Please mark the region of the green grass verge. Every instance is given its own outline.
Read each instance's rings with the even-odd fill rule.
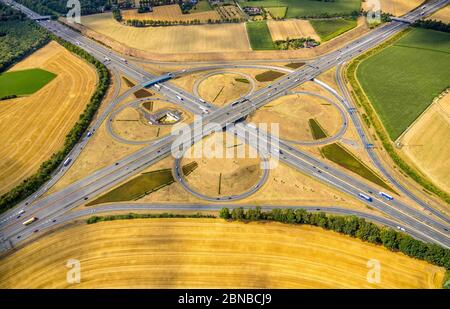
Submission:
[[[151,94],[148,90],[144,89],[140,89],[135,92],[134,93],[135,98],[143,98],[152,96],[152,92]]]
[[[346,19],[340,18],[338,19],[332,19],[314,20],[310,20],[311,24],[323,42],[330,40],[356,27],[358,22],[354,19]]]
[[[138,176],[94,200],[85,205],[88,206],[92,206],[98,204],[125,201],[135,200],[171,184],[175,181],[170,168],[146,173],[144,173]],[[185,175],[187,175],[197,167],[197,162],[193,162],[182,167]]]
[[[275,50],[276,48],[267,25],[266,21],[255,21],[253,22],[247,22],[246,27],[252,50]]]
[[[374,172],[340,144],[334,143],[329,145],[323,146],[320,150],[324,157],[337,164],[374,183],[390,191],[396,192]]]
[[[325,1],[303,0],[255,0],[249,1],[239,0],[242,7],[248,6],[269,8],[267,7],[277,7],[281,6],[288,7],[286,15],[286,18],[309,17],[320,17],[343,16],[348,16],[355,12],[360,12],[361,0],[343,0]]]
[[[30,69],[17,71],[7,72],[0,74],[0,97],[10,96],[14,95],[16,96],[29,95],[34,93],[43,87],[55,78],[56,74],[40,69],[36,68],[34,69]]]
[[[275,71],[270,70],[259,74],[255,76],[255,79],[260,82],[266,82],[273,81],[280,77],[284,75],[283,73]]]
[[[450,47],[450,34],[436,31],[415,28],[395,43],[361,62],[357,69],[356,74],[358,80],[381,120],[391,139],[395,140],[410,126],[441,92],[450,86]]]
[[[235,81],[243,83],[248,84],[251,82],[249,81],[245,78],[235,78]]]
[[[304,66],[305,63],[301,62],[294,62],[292,63],[286,64],[285,66],[293,69],[297,69],[303,66]]]
[[[328,136],[325,131],[321,126],[316,119],[309,119],[308,121],[311,132],[314,139],[315,140],[317,140],[325,138]]]
[[[427,178],[406,163],[397,153],[386,131],[376,113],[372,105],[365,94],[356,78],[356,72],[358,67],[361,62],[392,44],[400,38],[408,34],[410,30],[406,30],[390,39],[384,43],[355,59],[350,63],[346,70],[345,76],[352,88],[351,96],[355,101],[358,106],[362,106],[378,137],[382,143],[384,148],[397,166],[408,176],[428,191],[435,194],[442,199],[448,204],[450,204],[450,195],[436,186]]]
[[[193,214],[174,214],[170,213],[150,214],[145,214],[130,213],[126,214],[119,215],[99,216],[93,216],[87,219],[86,224],[94,224],[100,222],[119,220],[141,219],[162,218],[217,218],[213,215],[207,215],[199,213]]]
[[[285,18],[287,11],[287,7],[285,6],[281,6],[279,7],[264,7],[264,10],[272,16],[272,18],[277,19],[281,19]]]

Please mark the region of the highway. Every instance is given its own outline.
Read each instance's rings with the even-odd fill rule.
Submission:
[[[27,205],[25,218],[34,215],[40,219],[29,226],[23,226],[21,220],[10,220],[1,223],[2,236],[14,246],[28,237],[47,223],[51,222],[68,211],[135,174],[170,154],[172,143],[176,137],[172,136],[159,140],[110,166],[100,170],[56,193]],[[367,204],[380,210],[408,226],[407,232],[418,234],[423,238],[450,247],[447,226],[395,200],[388,202],[377,196],[377,189],[369,186],[359,180],[299,151],[280,141],[280,148],[283,152],[280,159],[299,170],[346,193],[356,196],[361,192],[369,193],[373,200]],[[223,127],[246,117],[250,112],[287,93],[292,88],[315,77],[328,69],[354,57],[377,45],[405,28],[406,24],[399,22],[393,22],[376,29],[365,36],[349,44],[345,47],[311,62],[306,66],[287,75],[268,87],[261,89],[246,97],[246,101],[215,110],[202,117],[203,124],[216,123]],[[40,22],[46,27],[63,38],[75,44],[79,42],[80,46],[101,60],[108,58],[107,65],[114,68],[129,77],[143,83],[156,77],[123,61],[119,56],[78,33],[55,22]],[[161,89],[160,93],[196,113],[212,106],[191,94],[185,92],[167,82]],[[427,3],[425,10],[421,8],[403,17],[413,20],[423,13],[428,14],[447,4],[448,0]],[[198,141],[212,131],[201,130],[200,134],[192,136],[193,141]],[[1,218],[15,213],[26,205],[22,203],[4,214]]]

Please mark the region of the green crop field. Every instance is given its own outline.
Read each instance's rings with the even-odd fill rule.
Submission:
[[[40,69],[28,69],[30,70],[25,70],[8,72],[0,74],[0,98],[10,96],[20,96],[33,94],[44,86],[56,77],[56,75],[50,72]]]
[[[311,25],[312,25],[316,32],[320,37],[322,42],[330,40],[356,27],[357,25],[357,21],[353,19],[347,19],[340,18],[336,19],[330,19],[310,20]]]
[[[276,47],[272,40],[272,38],[266,22],[267,21],[256,21],[252,22],[247,22],[246,27],[252,50],[272,50],[276,49]]]
[[[244,7],[246,6],[261,7],[277,7],[281,6],[288,7],[286,15],[286,18],[306,17],[329,16],[333,16],[348,15],[355,11],[359,12],[361,5],[361,0],[339,0],[331,1],[299,0],[265,0],[247,1],[239,0],[240,4]]]
[[[201,0],[189,11],[192,13],[202,12],[209,11],[213,10],[211,6],[207,0]]]
[[[172,184],[174,180],[171,169],[164,169],[142,174],[94,200],[88,203],[87,206],[90,206],[103,203],[126,201],[134,200],[168,185]],[[192,162],[182,167],[184,175],[188,175],[190,173],[198,166],[196,162]]]
[[[396,140],[413,121],[429,106],[433,99],[450,85],[450,38],[450,34],[436,31],[417,28],[407,34],[391,46],[368,58],[359,65],[356,74],[357,78],[384,125],[391,139]]]
[[[287,7],[281,6],[277,7],[266,7],[264,8],[266,12],[270,13],[270,15],[274,18],[285,18],[287,11]]]

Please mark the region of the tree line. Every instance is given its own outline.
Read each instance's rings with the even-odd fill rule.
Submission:
[[[254,221],[274,221],[292,224],[306,224],[320,227],[353,237],[364,241],[383,246],[392,251],[401,252],[411,257],[423,260],[438,266],[445,267],[448,271],[450,268],[450,250],[442,247],[436,244],[426,243],[413,238],[410,236],[387,227],[382,227],[355,216],[341,216],[327,215],[323,212],[312,213],[302,209],[275,209],[266,212],[262,212],[260,206],[253,209],[249,209],[245,211],[243,208],[235,208],[231,211],[227,208],[220,209],[220,217],[229,220]]]
[[[108,221],[121,220],[137,219],[158,218],[215,218],[215,215],[207,215],[199,213],[191,214],[174,214],[170,213],[150,214],[145,214],[129,213],[127,214],[116,215],[100,216],[93,216],[87,219],[87,224],[92,224],[100,222]]]
[[[64,144],[62,149],[55,153],[46,161],[42,163],[37,172],[23,181],[22,183],[0,197],[0,213],[9,209],[22,200],[36,192],[46,181],[50,180],[53,173],[62,163],[65,158],[84,135],[96,113],[106,93],[110,83],[110,76],[109,72],[105,66],[91,55],[82,49],[47,32],[47,41],[51,39],[56,41],[67,49],[95,66],[98,76],[98,83],[95,91],[85,109],[75,124],[65,138]],[[20,57],[13,60],[15,61],[20,60]]]
[[[246,20],[242,18],[233,18],[231,19],[209,19],[206,21],[202,21],[198,19],[189,20],[183,21],[185,20],[176,20],[172,21],[164,20],[143,20],[131,19],[125,21],[128,26],[139,27],[158,27],[163,26],[186,25],[191,25],[210,24],[233,23],[238,23]]]
[[[434,20],[419,20],[412,24],[413,27],[423,28],[426,29],[430,29],[443,32],[450,33],[450,24],[441,22],[442,21]]]

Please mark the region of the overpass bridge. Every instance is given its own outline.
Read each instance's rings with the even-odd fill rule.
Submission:
[[[391,17],[391,20],[405,23],[410,24],[414,23],[413,22],[413,21],[410,20],[405,18],[397,17]]]

